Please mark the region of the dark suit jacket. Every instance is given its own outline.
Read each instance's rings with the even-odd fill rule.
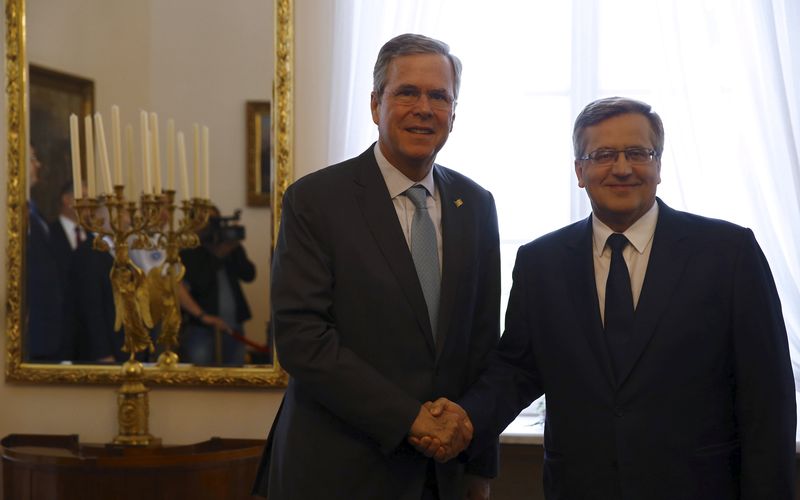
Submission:
[[[49,226],[50,244],[52,254],[58,273],[58,281],[63,304],[61,334],[64,340],[62,344],[62,359],[71,360],[77,359],[77,326],[75,293],[80,291],[74,285],[71,276],[71,269],[75,252],[72,248],[63,226],[57,217]]]
[[[544,486],[547,499],[762,499],[793,499],[796,418],[794,386],[781,307],[769,267],[751,231],[731,224],[672,210],[659,200],[659,215],[645,280],[635,315],[635,328],[619,381],[615,380],[603,332],[596,291],[592,255],[592,226],[590,218],[540,238],[519,249],[507,312],[505,333],[485,375],[462,401],[476,428],[473,450],[501,431],[531,400],[546,393]]]
[[[75,250],[70,271],[70,281],[74,304],[74,319],[76,327],[77,349],[77,361],[94,362],[112,355],[116,361],[126,361],[130,355],[121,350],[124,342],[124,333],[121,329],[119,332],[114,331],[115,317],[115,308],[111,283],[109,276],[114,258],[107,252],[94,250],[92,246],[93,234]]]
[[[70,359],[71,345],[70,339],[64,335],[63,320],[65,305],[59,270],[52,243],[49,227],[33,202],[29,202],[25,251],[26,328],[24,356],[26,361],[49,362]]]
[[[236,322],[241,323],[251,318],[251,311],[245,297],[240,282],[252,282],[255,278],[256,270],[254,265],[249,259],[243,246],[236,247],[232,252],[222,259],[216,256],[202,244],[197,247],[181,251],[180,256],[186,270],[184,280],[188,285],[191,295],[204,312],[215,315],[219,315],[219,287],[217,273],[220,268],[224,267],[232,291],[236,309]],[[196,318],[190,317],[188,322],[196,324],[201,324]]]
[[[256,490],[272,499],[420,499],[428,460],[406,444],[406,437],[422,403],[440,396],[457,398],[476,380],[499,336],[499,244],[495,205],[490,193],[460,174],[436,164],[434,177],[442,200],[443,271],[438,331],[440,340],[434,346],[426,304],[396,212],[370,146],[361,156],[306,176],[289,187],[284,196],[282,219],[272,270],[272,308],[279,361],[292,377],[269,439]],[[465,471],[490,477],[496,474],[496,442],[467,465],[457,460],[435,467],[443,499],[456,498]]]
[[[58,218],[49,224],[49,229],[51,248],[59,270],[59,277],[64,287],[69,280],[69,272],[73,251],[63,226]]]

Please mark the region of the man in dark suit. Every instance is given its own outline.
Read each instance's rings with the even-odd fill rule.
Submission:
[[[380,140],[359,156],[308,175],[290,186],[284,196],[281,227],[273,263],[272,286],[273,318],[279,361],[292,377],[270,435],[255,490],[271,499],[464,499],[467,490],[477,498],[488,496],[488,479],[497,473],[496,438],[469,461],[438,464],[417,452],[406,441],[407,436],[433,434],[444,442],[455,436],[465,444],[472,432],[460,413],[452,412],[435,419],[421,403],[441,394],[457,399],[476,380],[499,336],[499,242],[495,206],[491,194],[462,175],[433,162],[452,129],[461,65],[446,44],[420,35],[401,35],[384,44],[375,66],[371,107]]]
[[[26,302],[26,330],[24,356],[26,361],[39,362],[51,362],[70,359],[71,345],[68,338],[64,334],[64,298],[59,277],[59,271],[48,223],[32,197],[28,202],[27,219],[27,234],[25,248],[25,254],[27,272],[25,278]],[[32,144],[30,149],[29,180],[32,189],[39,184],[41,172],[43,168],[36,154],[37,150]]]
[[[479,450],[536,397],[546,394],[544,487],[547,499],[730,499],[794,499],[795,435],[795,392],[780,301],[766,260],[749,228],[673,210],[656,197],[664,140],[662,121],[647,104],[623,98],[606,98],[589,104],[577,118],[574,129],[575,170],[580,186],[586,189],[593,209],[593,216],[530,242],[519,250],[507,312],[505,333],[482,380],[460,401],[476,428],[471,450]]]

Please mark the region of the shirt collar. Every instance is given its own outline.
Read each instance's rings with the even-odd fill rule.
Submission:
[[[436,199],[437,195],[433,174],[435,168],[431,168],[427,175],[417,183],[407,177],[389,162],[382,153],[378,143],[376,142],[374,148],[374,152],[379,169],[383,177],[391,197],[394,198],[402,194],[411,187],[415,185],[421,185],[426,188],[429,194]]]
[[[653,238],[658,218],[658,203],[654,202],[652,207],[623,233],[637,252],[642,254],[650,241]],[[594,251],[595,255],[600,255],[603,253],[607,239],[614,231],[605,224],[593,213],[592,220]]]
[[[74,234],[76,225],[76,223],[67,217],[63,215],[59,215],[59,219],[65,231],[69,234]]]

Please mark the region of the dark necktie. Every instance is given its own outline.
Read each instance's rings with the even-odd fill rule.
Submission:
[[[623,234],[615,233],[610,235],[606,244],[612,249],[611,262],[606,286],[605,307],[605,328],[606,338],[617,375],[625,352],[625,346],[630,339],[633,330],[634,310],[630,278],[626,264],[623,257],[623,249],[630,243]]]
[[[440,273],[437,239],[434,225],[427,208],[427,191],[422,185],[415,185],[408,189],[405,193],[415,206],[415,212],[411,226],[411,251],[412,257],[427,306],[434,341],[436,341],[441,278]]]
[[[83,233],[80,226],[76,224],[75,227],[76,247],[80,246],[84,239],[83,237]]]

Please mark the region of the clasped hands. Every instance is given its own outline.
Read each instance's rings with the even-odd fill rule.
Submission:
[[[427,402],[422,405],[409,433],[408,442],[421,453],[440,462],[445,462],[455,457],[469,445],[473,435],[473,425],[464,409],[457,404],[445,398],[440,398],[434,402]]]

